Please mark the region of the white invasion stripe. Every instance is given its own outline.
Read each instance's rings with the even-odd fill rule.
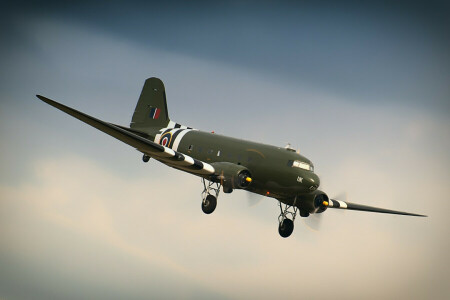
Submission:
[[[173,156],[171,157],[175,156],[175,152],[171,149],[167,147],[164,147],[164,153],[169,154],[169,156]]]
[[[342,201],[338,201],[340,205],[340,208],[346,209],[347,208],[347,204],[346,203]]]
[[[329,203],[328,206],[329,207],[333,207],[333,200],[331,200],[327,203]]]
[[[187,126],[181,125],[181,127],[179,128],[183,129],[187,129]]]
[[[188,163],[188,165],[193,165],[194,163],[193,157],[192,159],[190,156],[188,156],[184,155],[185,159],[184,161]]]
[[[203,163],[203,170],[204,170],[211,174],[215,172],[215,170],[213,166],[209,164],[205,163]]]
[[[175,165],[187,167],[188,166],[192,166],[194,164],[194,160],[192,158],[185,155],[182,156],[184,156],[184,160],[180,161],[176,161],[172,162],[171,163]]]
[[[175,122],[171,121],[169,121],[169,125],[168,123],[167,128],[174,128],[176,124]]]
[[[160,143],[161,135],[162,134],[157,134],[155,137],[154,142],[158,144]]]
[[[179,145],[182,139],[187,132],[192,131],[189,129],[185,129],[184,131],[179,133],[176,138],[173,144],[172,149],[175,149],[173,150],[177,151]]]

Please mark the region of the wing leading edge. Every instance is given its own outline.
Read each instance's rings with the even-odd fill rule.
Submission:
[[[423,217],[428,217],[425,215],[417,214],[399,211],[392,210],[363,205],[347,202],[330,199],[328,203],[327,207],[332,208],[344,209],[360,211],[372,212],[381,213],[393,214],[402,215],[414,216]]]
[[[40,100],[68,114],[93,127],[151,156],[160,161],[169,165],[197,175],[208,175],[212,174],[216,171],[213,166],[171,149],[158,144],[138,135],[137,133],[133,133],[132,130],[103,121],[64,105],[40,95],[36,95]]]

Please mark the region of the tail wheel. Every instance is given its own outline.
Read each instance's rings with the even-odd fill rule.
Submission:
[[[285,218],[279,225],[279,227],[278,230],[281,237],[285,238],[289,237],[292,233],[294,228],[294,224],[292,220]]]
[[[150,156],[144,154],[142,158],[143,162],[145,162],[145,163],[149,161],[150,160]]]
[[[217,203],[217,201],[216,197],[212,195],[208,195],[202,203],[202,209],[205,214],[210,214],[215,210]]]

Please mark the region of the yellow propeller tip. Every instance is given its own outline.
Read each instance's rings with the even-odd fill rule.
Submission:
[[[245,180],[250,183],[252,182],[252,178],[248,177],[247,176]]]
[[[326,201],[322,201],[324,202],[322,203],[324,206],[328,206],[330,204]]]

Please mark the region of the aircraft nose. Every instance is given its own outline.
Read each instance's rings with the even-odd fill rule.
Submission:
[[[318,176],[316,174],[312,173],[311,173],[309,177],[308,175],[308,179],[307,179],[310,184],[310,189],[312,190],[316,190],[320,185],[320,180]]]

